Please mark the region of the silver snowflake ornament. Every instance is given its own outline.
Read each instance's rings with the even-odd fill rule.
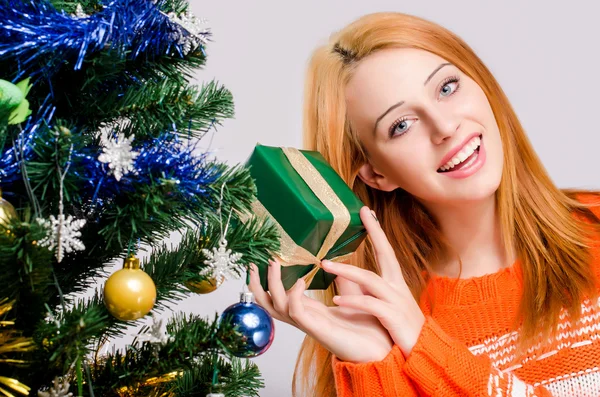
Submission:
[[[125,137],[123,133],[118,133],[116,139],[104,139],[103,146],[103,152],[99,155],[98,160],[103,163],[107,163],[110,170],[117,181],[120,181],[121,177],[134,170],[134,160],[140,154],[132,150],[132,146],[131,144],[134,138],[133,136],[129,138]]]
[[[173,12],[166,14],[162,13],[167,16],[171,22],[177,24],[180,28],[181,31],[173,35],[172,39],[183,48],[183,54],[186,55],[191,51],[196,49],[200,44],[204,45],[208,42],[207,37],[210,33],[209,29],[201,27],[207,20],[197,18],[189,10],[186,12],[178,15]]]
[[[59,214],[57,218],[51,215],[49,220],[38,218],[37,220],[48,232],[47,236],[39,241],[38,244],[43,247],[48,247],[49,251],[56,249],[56,256],[59,263],[62,261],[65,252],[68,253],[75,251],[82,251],[86,248],[79,238],[81,235],[80,229],[85,225],[86,220],[82,219],[75,219],[70,215],[65,218],[64,214]]]
[[[84,12],[83,9],[82,5],[78,3],[76,7],[75,15],[73,15],[77,18],[86,18],[90,16]]]
[[[201,252],[209,258],[203,262],[209,266],[201,271],[200,275],[214,276],[219,286],[226,278],[232,277],[231,278],[239,279],[239,275],[245,270],[244,266],[236,262],[242,257],[242,253],[234,253],[229,249],[227,247],[227,241],[225,238],[221,238],[218,249],[213,246],[212,251],[203,248]]]
[[[51,388],[45,387],[40,389],[37,393],[38,397],[72,397],[73,393],[69,392],[70,385],[67,379],[63,378],[55,377],[53,382],[53,386]]]
[[[137,335],[137,339],[141,342],[145,342],[146,341],[152,344],[160,345],[164,345],[169,342],[170,338],[166,331],[165,327],[163,327],[163,320],[156,321],[156,319],[153,315],[153,323],[146,332]]]

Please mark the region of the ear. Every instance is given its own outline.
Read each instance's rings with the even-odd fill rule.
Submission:
[[[395,184],[394,184],[385,176],[381,174],[368,162],[366,162],[360,167],[358,172],[358,176],[364,183],[373,188],[378,190],[387,191],[392,191],[399,187]]]

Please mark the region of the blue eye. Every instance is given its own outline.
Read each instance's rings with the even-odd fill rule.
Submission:
[[[405,133],[409,129],[411,124],[407,126],[406,122],[411,120],[405,117],[402,117],[394,122],[391,126],[390,129],[390,136],[401,135]],[[400,129],[397,127],[401,127]],[[397,134],[395,133],[398,132]]]
[[[448,94],[443,96],[448,96],[453,95],[457,90],[458,92],[459,85],[456,85],[456,89],[449,91],[444,89],[452,83],[458,83],[459,81],[459,77],[455,76],[452,77],[450,77],[442,83],[442,87],[439,94],[443,94],[445,92],[449,93]]]
[[[404,135],[408,130],[411,126],[406,127],[406,120],[414,120],[406,117],[402,117],[397,120],[390,126],[389,133],[389,138],[399,135]],[[461,79],[457,76],[452,76],[443,81],[441,87],[440,92],[443,96],[448,97],[456,93],[461,85],[457,84],[455,89],[446,90],[446,87],[450,87],[450,83],[458,83]],[[402,127],[399,132],[398,127]]]

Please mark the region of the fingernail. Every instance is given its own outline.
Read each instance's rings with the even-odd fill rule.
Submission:
[[[341,297],[337,295],[333,297],[333,302],[338,302],[340,298]]]
[[[332,265],[332,262],[328,260],[327,261],[326,259],[321,261],[322,266],[329,267]]]
[[[372,210],[370,210],[371,213],[374,218],[377,222],[379,222],[377,217],[374,211]]]

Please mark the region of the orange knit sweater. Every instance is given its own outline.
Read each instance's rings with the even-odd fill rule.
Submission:
[[[512,322],[518,310],[522,288],[522,279],[519,259],[512,266],[493,274],[466,279],[438,277],[431,280],[427,288],[436,288],[433,313],[423,298],[421,307],[426,317],[426,322],[412,351],[406,359],[396,344],[382,361],[357,364],[340,360],[334,355],[332,360],[338,397],[379,396],[545,396],[600,396],[600,301],[582,301],[582,319],[576,323],[571,323],[566,315],[562,315],[558,334],[549,347],[535,346],[515,362],[515,349],[518,332],[511,329]],[[600,248],[594,248],[592,265],[600,281]],[[600,208],[592,210],[600,217]]]

